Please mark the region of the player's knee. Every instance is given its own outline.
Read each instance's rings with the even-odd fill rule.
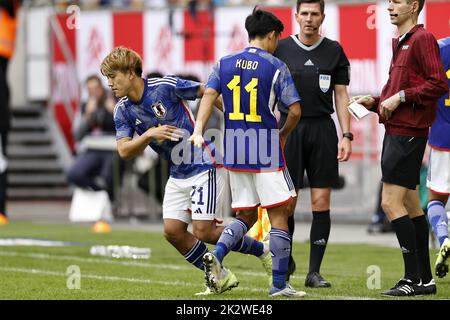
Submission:
[[[329,210],[330,206],[329,198],[324,196],[322,197],[317,197],[313,199],[312,200],[312,205],[313,211],[324,211]]]
[[[193,233],[196,238],[204,242],[209,243],[214,243],[218,240],[216,239],[212,239],[214,238],[213,231],[209,225],[197,225],[193,226]]]
[[[381,202],[381,206],[386,214],[389,214],[396,211],[396,207],[394,199],[390,198],[383,198]]]
[[[296,203],[297,202],[293,200],[295,199],[290,199],[292,200],[288,202],[286,206],[286,211],[289,217],[293,216],[295,211]]]
[[[180,242],[183,240],[184,230],[182,230],[179,228],[173,226],[167,225],[165,225],[164,228],[164,236],[166,240],[172,244],[175,244]]]
[[[420,203],[421,202],[413,203],[404,202],[404,205],[409,216],[412,218],[420,216],[423,214],[423,210]]]
[[[236,215],[236,219],[237,218],[243,221],[247,224],[248,228],[251,228],[256,222],[258,218],[257,214],[250,214],[239,212],[240,213]]]
[[[71,170],[68,171],[67,175],[67,179],[69,183],[79,186],[83,184],[84,178],[84,176],[80,171],[71,169]]]

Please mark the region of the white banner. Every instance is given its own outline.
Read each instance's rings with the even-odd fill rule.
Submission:
[[[101,76],[100,67],[102,60],[109,54],[112,49],[113,43],[112,14],[108,11],[94,11],[92,12],[83,12],[80,17],[80,29],[76,32],[77,66],[79,79],[83,87],[83,84],[87,77],[93,74]]]
[[[184,50],[183,23],[183,12],[177,9],[172,16],[173,25],[171,30],[169,23],[169,11],[146,11],[144,14],[144,64],[143,68],[145,73],[158,71],[164,74],[174,74],[179,73],[183,70],[184,62]]]
[[[246,8],[238,7],[231,7],[229,8],[220,8],[216,10],[215,17],[215,46],[216,44],[215,53],[216,60],[217,60],[226,55],[238,52],[248,46],[248,36],[245,27],[245,20],[251,11],[250,7]]]

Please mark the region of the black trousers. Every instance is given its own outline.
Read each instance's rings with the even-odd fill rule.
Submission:
[[[97,191],[103,190],[107,191],[111,201],[114,199],[113,180],[113,169],[114,153],[110,151],[88,150],[87,151],[77,156],[72,166],[67,173],[67,178],[69,182],[79,187]]]

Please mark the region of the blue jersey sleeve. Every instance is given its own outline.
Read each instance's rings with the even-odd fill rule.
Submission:
[[[215,90],[219,93],[221,93],[220,71],[220,64],[219,62],[214,66],[213,70],[210,75],[206,86],[207,88],[211,88]]]
[[[134,130],[129,124],[126,118],[120,105],[117,105],[114,111],[114,120],[116,132],[116,140],[119,140],[123,138],[128,137],[132,138],[134,134]]]
[[[199,87],[201,84],[198,82],[178,78],[176,83],[175,90],[175,94],[179,99],[186,100],[195,100],[198,98],[197,94]]]
[[[291,105],[296,102],[301,101],[301,99],[296,88],[289,70],[285,63],[282,63],[279,68],[279,74],[276,80],[275,85],[275,91],[277,95],[278,100],[281,104],[287,108]]]

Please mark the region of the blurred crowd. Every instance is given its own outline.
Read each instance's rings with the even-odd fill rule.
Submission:
[[[201,9],[204,8],[210,8],[216,6],[220,6],[247,5],[251,6],[256,5],[282,5],[291,4],[293,3],[286,0],[265,0],[261,1],[253,0],[47,0],[56,6],[59,10],[63,10],[69,6],[74,4],[79,6],[84,10],[92,10],[104,8],[137,10],[149,8],[183,7],[190,7],[194,5]],[[46,2],[44,0],[40,2]]]

